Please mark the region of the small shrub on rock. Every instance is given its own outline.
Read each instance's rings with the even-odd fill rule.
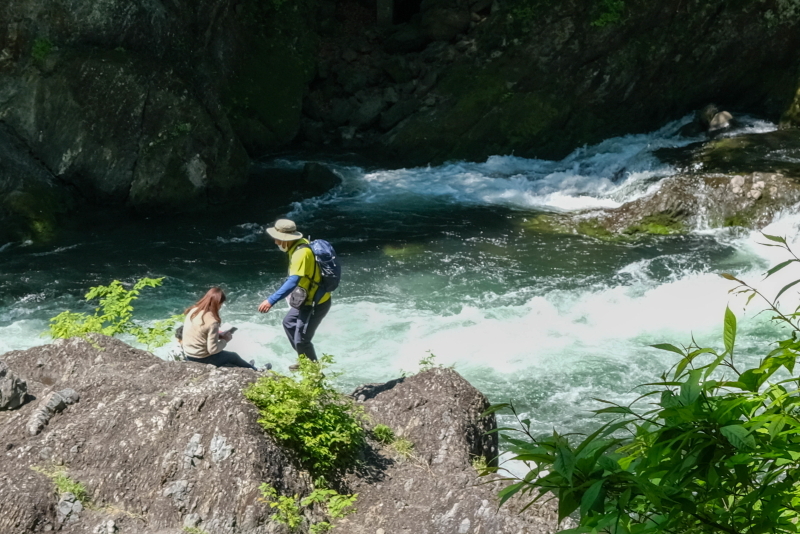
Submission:
[[[301,464],[316,477],[347,468],[355,462],[359,451],[364,443],[365,433],[362,424],[364,417],[362,408],[336,391],[323,372],[333,361],[332,356],[324,355],[320,362],[312,362],[304,358],[300,359],[299,379],[272,373],[262,377],[244,390],[245,397],[256,405],[260,413],[259,423],[270,434],[298,454]]]
[[[373,428],[372,433],[374,438],[379,442],[385,444],[390,444],[395,441],[395,437],[394,433],[391,428],[386,425],[378,424]]]

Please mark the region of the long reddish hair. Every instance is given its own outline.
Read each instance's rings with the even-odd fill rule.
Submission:
[[[201,299],[184,311],[184,314],[188,315],[194,308],[203,315],[209,311],[217,322],[221,322],[219,311],[226,298],[225,294],[221,288],[217,287],[211,287]]]

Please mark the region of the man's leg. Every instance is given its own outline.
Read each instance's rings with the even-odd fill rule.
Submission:
[[[299,333],[300,337],[296,344],[296,349],[299,354],[304,354],[310,361],[317,361],[317,356],[312,341],[317,328],[330,309],[331,305],[330,299],[324,303],[316,305],[309,314],[303,327]]]
[[[296,333],[300,316],[300,310],[295,308],[290,308],[289,312],[286,315],[283,320],[283,324],[284,330],[288,338],[293,350],[296,350]]]

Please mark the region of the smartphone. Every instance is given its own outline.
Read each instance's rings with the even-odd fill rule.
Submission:
[[[238,328],[236,327],[232,327],[226,332],[232,334],[238,330]]]

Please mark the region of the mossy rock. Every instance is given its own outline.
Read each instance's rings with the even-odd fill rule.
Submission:
[[[242,56],[235,68],[235,73],[223,94],[223,100],[233,127],[250,155],[256,157],[292,141],[299,131],[303,97],[316,70],[315,55],[317,37],[309,31],[307,22],[303,18],[303,5],[298,11],[285,6],[271,15],[268,27],[254,28],[252,36],[248,40],[250,45],[247,53]]]
[[[735,137],[720,138],[675,149],[660,149],[654,153],[661,160],[694,172],[733,174],[749,174],[755,172],[778,173],[788,176],[800,176],[800,129],[786,129],[763,133],[746,134]]]
[[[641,234],[664,235],[680,234],[686,231],[684,223],[679,219],[667,214],[655,214],[643,218],[639,223],[630,226],[623,231],[624,234],[629,235]]]
[[[53,240],[56,236],[58,228],[58,215],[64,211],[64,205],[53,191],[42,188],[36,188],[31,190],[15,191],[5,195],[0,206],[0,217],[3,221],[3,230],[0,234],[0,241],[18,240],[23,241],[32,241],[38,243],[45,243]]]

